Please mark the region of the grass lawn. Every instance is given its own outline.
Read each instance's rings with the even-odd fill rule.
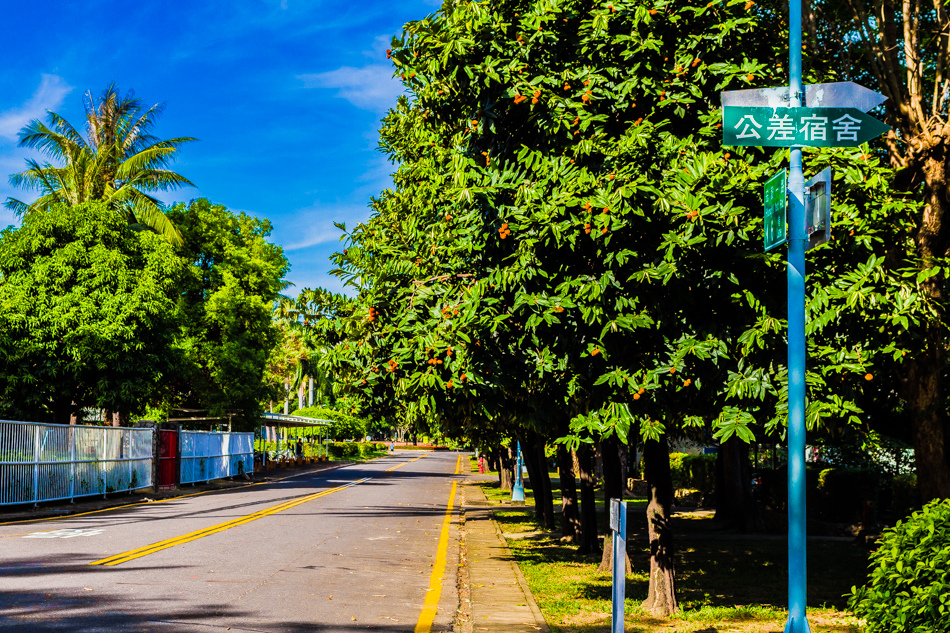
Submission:
[[[681,612],[669,619],[655,619],[638,606],[647,594],[649,561],[644,500],[628,500],[628,548],[634,573],[626,578],[626,631],[653,633],[670,631],[696,633],[782,633],[786,618],[787,546],[784,537],[739,535],[718,531],[711,512],[680,512],[673,516],[677,594]],[[608,633],[610,628],[611,575],[596,573],[601,554],[584,557],[577,554],[575,546],[560,542],[560,531],[546,532],[534,521],[533,500],[526,489],[526,506],[509,505],[510,491],[500,490],[496,481],[481,485],[490,501],[505,505],[494,514],[549,626],[556,633]],[[841,595],[864,581],[868,550],[849,541],[810,540],[808,544],[808,617],[812,632],[859,633],[858,622],[845,611],[846,601]],[[556,475],[552,474],[552,485],[557,486]]]

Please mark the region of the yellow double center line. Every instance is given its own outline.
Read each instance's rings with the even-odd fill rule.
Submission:
[[[291,500],[251,514],[220,524],[119,554],[89,563],[91,565],[114,566],[169,548],[192,541],[278,513],[313,500],[368,481],[372,477],[366,477],[341,486]]]
[[[384,472],[390,472],[395,470],[410,463],[414,462],[428,455],[428,452],[423,454],[417,457],[412,459],[407,462],[403,462],[401,463],[386,469]]]
[[[419,619],[414,629],[414,633],[430,633],[437,610],[441,595],[442,582],[445,574],[449,533],[458,481],[453,481],[437,548],[437,554],[434,562],[429,585]],[[463,458],[459,455],[454,475],[460,473]]]

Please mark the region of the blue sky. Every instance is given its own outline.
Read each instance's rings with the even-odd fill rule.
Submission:
[[[36,194],[10,187],[7,176],[24,169],[24,157],[36,155],[16,147],[17,132],[33,118],[44,118],[47,108],[60,114],[79,128],[83,122],[82,95],[89,89],[96,96],[112,81],[124,92],[130,88],[147,106],[164,101],[167,107],[154,132],[160,137],[193,136],[202,140],[184,146],[174,168],[198,186],[159,195],[166,203],[201,197],[273,222],[272,240],[283,247],[292,267],[288,279],[296,285],[287,291],[294,295],[304,287],[323,286],[339,292],[339,282],[329,275],[329,255],[339,248],[339,233],[332,222],[356,223],[369,217],[368,200],[390,185],[393,167],[377,149],[379,122],[402,90],[385,55],[392,36],[400,33],[405,22],[422,18],[438,9],[439,0],[360,1],[261,0],[129,2],[94,0],[78,2],[3,3],[4,38],[0,42],[0,201],[10,196],[29,201]],[[0,227],[17,222],[6,208],[0,209]]]

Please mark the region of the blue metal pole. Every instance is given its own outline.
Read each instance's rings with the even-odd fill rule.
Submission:
[[[806,393],[805,284],[806,279],[805,256],[807,237],[805,233],[804,188],[801,147],[792,147],[790,153],[789,196],[789,241],[787,271],[788,355],[788,590],[789,616],[785,629],[785,633],[811,633],[806,618],[806,529],[805,486],[805,410]],[[789,41],[790,107],[803,107],[802,60],[801,0],[789,0]]]
[[[522,460],[520,446],[520,442],[516,442],[517,457],[515,467],[515,481],[513,486],[512,499],[513,502],[524,502],[525,498],[522,477]]]
[[[613,561],[612,588],[612,620],[611,633],[624,633],[625,582],[626,560],[626,503],[617,501],[618,517],[617,529],[613,534],[612,549]],[[616,500],[611,500],[612,505]]]

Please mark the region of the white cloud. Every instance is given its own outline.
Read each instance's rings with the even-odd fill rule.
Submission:
[[[344,205],[311,207],[296,211],[288,218],[282,218],[280,226],[275,228],[274,241],[282,246],[285,251],[297,251],[323,244],[338,242],[342,235],[341,231],[335,226],[334,222],[345,223],[349,229],[367,219],[371,213],[368,205]]]
[[[297,78],[304,82],[304,88],[336,89],[336,96],[345,99],[358,108],[374,112],[382,113],[394,106],[399,95],[403,94],[404,90],[400,81],[392,76],[392,67],[385,65],[373,64],[359,68],[346,66],[328,72],[298,75]]]
[[[391,48],[392,36],[390,35],[380,35],[374,38],[371,50],[365,51],[362,54],[370,59],[377,60],[384,58],[387,50]]]
[[[63,79],[56,75],[42,74],[41,83],[29,100],[19,106],[0,113],[0,137],[16,141],[18,132],[33,119],[42,118],[47,110],[54,110],[62,104],[64,98],[73,88],[65,83]]]

